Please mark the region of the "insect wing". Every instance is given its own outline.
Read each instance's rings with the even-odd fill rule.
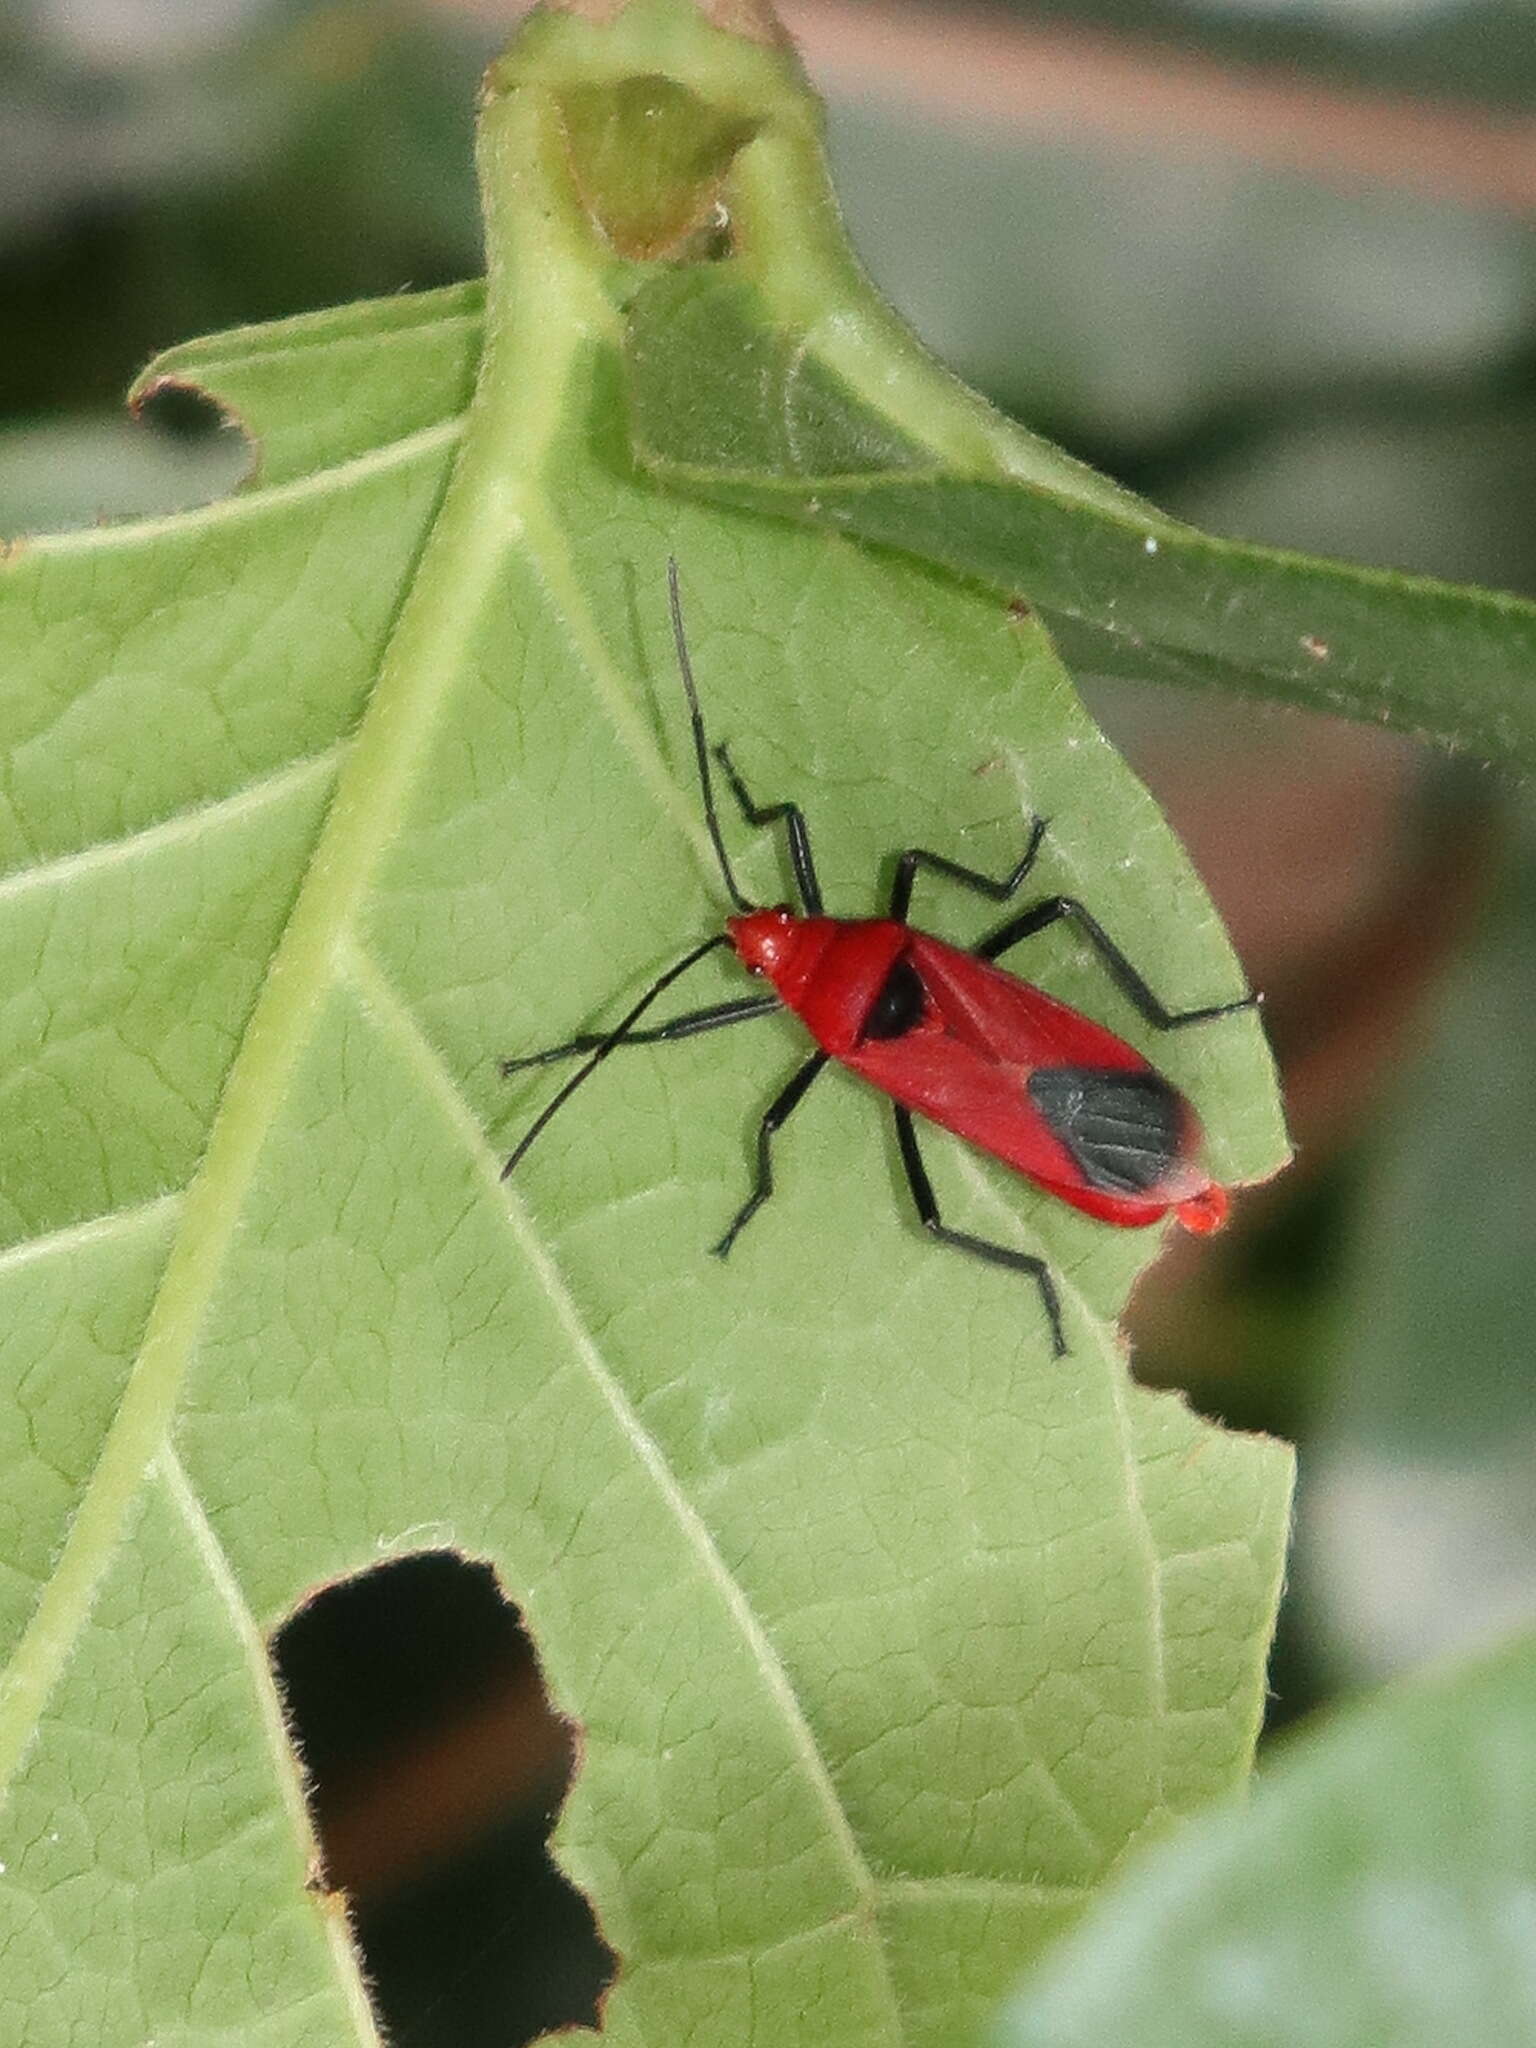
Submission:
[[[1001,1065],[1029,1071],[1051,1067],[1078,1067],[1146,1069],[1149,1063],[1134,1047],[1070,1006],[998,966],[923,933],[913,933],[910,955],[948,1035]]]
[[[958,1134],[1080,1208],[1111,1221],[1132,1225],[1152,1222],[1206,1178],[1193,1163],[1201,1135],[1190,1107],[1132,1045],[1034,986],[925,934],[913,934],[907,958],[922,980],[926,1001],[921,1019],[900,1038],[865,1041],[843,1056],[847,1065],[905,1106]]]

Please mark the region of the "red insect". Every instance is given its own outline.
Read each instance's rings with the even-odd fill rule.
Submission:
[[[737,886],[721,831],[703,722],[683,631],[675,562],[668,564],[671,612],[708,826],[725,886],[739,914],[660,977],[612,1029],[501,1063],[506,1073],[581,1053],[590,1057],[537,1118],[503,1169],[509,1175],[561,1105],[619,1045],[676,1040],[787,1009],[804,1023],[819,1049],[799,1067],[760,1120],[754,1188],[714,1250],[722,1258],[772,1190],[771,1140],[832,1058],[891,1098],[901,1159],[919,1219],[942,1243],[1032,1277],[1039,1290],[1058,1357],[1067,1351],[1058,1289],[1046,1263],[1036,1255],[945,1226],[917,1142],[913,1112],[966,1139],[1072,1206],[1117,1226],[1145,1227],[1172,1213],[1192,1232],[1217,1230],[1227,1214],[1227,1196],[1199,1162],[1201,1128],[1189,1103],[1135,1048],[1092,1020],[993,963],[1009,949],[1060,921],[1070,921],[1093,946],[1115,984],[1157,1030],[1183,1028],[1250,1007],[1254,998],[1179,1011],[1168,1010],[1090,912],[1073,897],[1050,896],[1016,912],[968,952],[914,928],[906,921],[917,872],[927,868],[1000,903],[1015,897],[1037,859],[1048,828],[1036,818],[1020,861],[1005,877],[995,879],[921,847],[900,854],[886,918],[842,919],[825,916],[804,816],[796,804],[755,805],[723,744],[713,750],[745,818],[753,827],[782,822],[803,909],[754,907]],[[726,944],[775,991],[699,1009],[642,1031],[632,1028],[666,988],[709,952]]]

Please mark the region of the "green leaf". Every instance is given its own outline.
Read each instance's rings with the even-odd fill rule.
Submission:
[[[770,248],[749,276],[683,270],[648,281],[629,307],[626,355],[636,452],[657,477],[728,503],[807,520],[924,558],[1025,598],[1043,614],[1065,656],[1078,670],[1228,687],[1373,721],[1526,766],[1536,763],[1536,712],[1527,681],[1536,658],[1536,605],[1519,598],[1213,538],[1171,519],[988,410],[908,348],[894,363],[883,326],[865,314],[862,285],[829,234],[825,249]]]
[[[1026,1990],[997,2037],[1010,2048],[1101,2048],[1105,2042],[1135,2042],[1139,2048],[1438,2048],[1455,2039],[1513,2048],[1536,2037],[1536,1983],[1530,1968],[1536,1855],[1536,1640],[1526,1636],[1487,1659],[1352,1709],[1323,1732],[1295,1741],[1263,1781],[1250,1810],[1203,1819],[1144,1859],[1101,1903]]]
[[[619,395],[620,308],[635,279],[576,202],[561,111],[570,87],[662,73],[757,136],[723,177],[733,220],[788,229],[804,195],[745,173],[767,137],[813,118],[783,54],[706,26],[676,0],[638,0],[607,26],[539,16],[495,75],[480,130],[491,269],[484,345],[470,287],[192,343],[145,374],[207,392],[252,439],[254,476],[237,496],[189,514],[17,545],[0,564],[8,749],[0,822],[5,1112],[0,1121],[0,1643],[9,1665],[0,1695],[0,2022],[36,2045],[370,2040],[364,1992],[335,1913],[303,1889],[312,1850],[261,1640],[314,1586],[432,1539],[494,1561],[584,1750],[555,1846],[622,1960],[605,2032],[620,2043],[920,2044],[955,2038],[1145,1831],[1241,1780],[1251,1751],[1284,1542],[1288,1458],[1128,1386],[1113,1321],[1155,1238],[1098,1227],[935,1140],[933,1166],[949,1214],[1046,1253],[1062,1278],[1072,1355],[1054,1362],[1033,1289],[932,1248],[903,1207],[880,1104],[844,1077],[828,1078],[778,1150],[779,1196],[724,1267],[704,1255],[743,1193],[754,1116],[805,1043],[790,1020],[610,1060],[505,1189],[498,1169],[550,1082],[501,1083],[495,1060],[604,1020],[721,917],[669,641],[663,565],[676,552],[707,714],[759,791],[804,801],[836,907],[873,908],[896,847],[919,841],[1004,870],[1036,809],[1052,818],[1040,886],[1083,894],[1172,1001],[1220,1001],[1242,983],[1210,908],[1153,806],[1089,725],[1042,631],[940,574],[778,522],[666,500],[627,463]],[[1234,1181],[1273,1170],[1284,1146],[1259,1027],[1249,1014],[1173,1036],[1157,1054],[1203,1114],[1215,1169]],[[1054,932],[1030,972],[1139,1040],[1147,1035],[1090,955]],[[782,851],[730,820],[747,886],[779,894]],[[962,936],[980,928],[976,901],[936,887],[924,913]],[[713,964],[694,978],[697,1000],[742,984]]]

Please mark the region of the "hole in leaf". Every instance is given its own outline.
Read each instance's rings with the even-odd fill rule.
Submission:
[[[555,2029],[600,2026],[601,2001],[616,1969],[587,1902],[554,1867],[546,1843],[577,1765],[578,1732],[550,1704],[530,1637],[489,1567],[446,1551],[416,1553],[328,1587],[297,1611],[273,1638],[272,1654],[293,1737],[305,1761],[309,1808],[321,1847],[323,1885],[347,1895],[353,1931],[381,2027],[394,2048],[514,2048]]]
[[[151,508],[168,510],[207,502],[236,490],[254,475],[260,456],[259,444],[234,413],[225,411],[209,393],[197,385],[165,377],[137,395],[130,408],[165,479],[161,494],[165,504]]]
[[[157,432],[180,441],[211,441],[230,429],[232,424],[216,401],[198,386],[167,379],[154,384],[146,391],[134,409],[141,422]]]

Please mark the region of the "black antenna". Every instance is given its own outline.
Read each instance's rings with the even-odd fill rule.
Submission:
[[[737,909],[745,913],[757,908],[743,894],[736,881],[726,852],[716,804],[707,743],[699,701],[685,638],[679,591],[678,565],[675,557],[669,557],[667,565],[671,615],[678,662],[689,706],[693,741],[699,773],[705,817],[727,892]]]
[[[714,949],[731,943],[729,932],[721,932],[697,946],[659,977],[612,1029],[572,1077],[561,1088],[535,1120],[514,1149],[502,1171],[501,1180],[508,1178],[557,1111],[615,1049],[632,1026],[659,996],[689,969]]]

